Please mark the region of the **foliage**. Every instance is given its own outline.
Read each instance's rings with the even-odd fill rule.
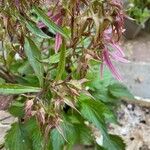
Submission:
[[[121,77],[117,70],[112,63],[112,59],[117,61],[126,62],[124,58],[124,54],[118,43],[123,30],[123,14],[121,2],[113,0],[104,1],[102,0],[95,0],[91,1],[85,0],[70,0],[44,1],[36,0],[26,1],[24,0],[16,1],[5,0],[0,2],[0,38],[1,42],[0,65],[0,93],[6,95],[10,94],[14,95],[14,100],[9,108],[9,112],[19,119],[11,127],[5,138],[5,147],[9,150],[63,150],[61,149],[72,150],[75,144],[92,145],[94,149],[125,150],[125,145],[121,138],[115,135],[109,135],[107,128],[110,123],[117,123],[114,109],[122,98],[132,99],[133,97],[125,86],[111,78],[110,73],[104,71],[103,78],[101,78],[104,66],[104,62],[117,80],[121,80]],[[102,139],[102,144],[96,143],[96,133],[101,133]]]
[[[127,12],[131,18],[132,16],[133,20],[134,18],[136,22],[142,25],[144,25],[144,24],[150,17],[150,1],[148,0],[129,0],[129,3],[127,7]]]

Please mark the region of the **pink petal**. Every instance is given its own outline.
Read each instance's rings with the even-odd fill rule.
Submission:
[[[54,50],[55,48],[55,53],[57,53],[62,43],[62,36],[58,33],[56,33],[55,42],[55,46]],[[62,23],[62,18],[60,18],[56,21],[57,25],[61,25]],[[60,16],[59,15],[59,17],[60,17]]]
[[[55,22],[56,24],[59,18],[60,19],[62,15],[60,14],[62,13],[58,13],[50,18]]]
[[[127,63],[130,62],[126,59],[118,55],[118,52],[117,54],[115,50],[114,52],[111,52],[110,54],[112,57],[113,58],[117,61],[119,61],[123,63]]]
[[[41,109],[37,112],[37,116],[39,120],[42,124],[45,124],[45,110],[43,108],[39,108]]]
[[[116,79],[117,79],[121,81],[122,80],[120,75],[112,63],[110,59],[109,53],[107,49],[106,48],[103,52],[104,59],[106,64]]]
[[[15,4],[18,8],[19,4],[19,0],[15,0]]]
[[[55,48],[55,53],[57,53],[62,43],[62,36],[58,33],[56,33],[55,42],[55,46],[54,50]]]
[[[46,27],[44,26],[46,25],[42,22],[38,22],[38,25],[36,25],[40,28]]]
[[[32,111],[32,107],[34,103],[33,100],[28,100],[25,105],[25,111],[27,116],[30,116]]]
[[[120,57],[125,57],[125,55],[122,49],[118,44],[114,43],[111,44],[112,48],[114,48],[118,53],[118,55],[122,56]]]
[[[52,11],[49,11],[47,14],[47,16],[50,16],[48,17],[52,16]]]

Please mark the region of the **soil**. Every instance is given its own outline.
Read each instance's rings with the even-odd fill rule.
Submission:
[[[131,104],[124,102],[121,106],[118,111],[118,116],[119,124],[121,125],[111,125],[110,131],[113,133],[121,136],[127,144],[126,150],[150,150],[150,137],[149,139],[150,131],[150,107],[144,107],[133,104]]]

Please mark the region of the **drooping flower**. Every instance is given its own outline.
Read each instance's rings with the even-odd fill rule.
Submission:
[[[19,0],[15,0],[15,6],[19,7],[18,6],[19,4]]]
[[[104,62],[105,62],[107,66],[110,70],[115,78],[119,80],[123,80],[121,78],[121,76],[118,71],[113,64],[111,60],[112,59],[116,61],[122,62],[125,63],[130,62],[124,58],[125,56],[125,55],[121,47],[120,47],[118,42],[114,40],[113,36],[113,32],[112,29],[106,29],[108,30],[104,31],[103,37],[104,43],[104,48],[102,54],[102,62]],[[103,63],[101,65],[101,77],[102,75],[103,67]]]
[[[108,50],[109,49],[104,49],[103,52],[103,59],[106,64],[112,73],[116,78],[116,79],[121,80],[122,80],[120,75],[112,63],[110,58],[110,54]],[[103,64],[102,63],[102,65],[103,65]]]
[[[57,53],[62,43],[62,38],[61,34],[57,33],[56,32],[55,42],[55,46],[54,50],[55,48],[55,53]],[[55,22],[60,26],[62,23],[62,18],[60,18]]]
[[[34,103],[33,100],[28,100],[25,105],[25,110],[26,116],[31,116],[32,114],[32,107]]]
[[[112,15],[112,19],[113,19],[112,23],[112,27],[108,29],[106,29],[103,33],[103,45],[104,47],[102,51],[102,62],[104,62],[105,62],[107,66],[110,70],[115,78],[119,80],[121,80],[121,76],[118,71],[115,67],[112,62],[112,59],[116,61],[123,62],[123,63],[127,63],[129,61],[124,58],[125,56],[124,52],[123,51],[118,42],[121,36],[124,31],[124,21],[123,6],[123,2],[122,4],[121,0],[111,0],[110,3],[113,7],[114,9]],[[102,76],[103,67],[103,63],[101,65],[101,74]]]
[[[62,43],[62,36],[58,33],[56,33],[55,42],[55,46],[54,50],[55,48],[55,53],[57,53]]]
[[[37,117],[39,121],[43,124],[45,124],[45,112],[44,108],[40,108],[37,112]]]

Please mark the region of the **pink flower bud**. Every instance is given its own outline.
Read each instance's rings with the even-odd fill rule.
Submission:
[[[32,111],[32,107],[34,103],[33,104],[33,100],[28,100],[25,105],[25,112],[27,116],[31,116],[32,112],[30,111]]]
[[[39,120],[42,124],[45,124],[45,110],[42,108],[41,107],[37,113],[37,116]]]

